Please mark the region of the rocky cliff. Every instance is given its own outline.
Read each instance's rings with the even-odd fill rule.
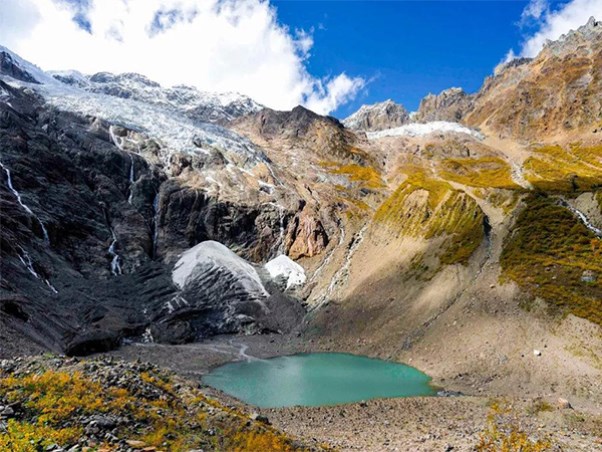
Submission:
[[[395,103],[390,99],[383,102],[370,105],[364,105],[359,110],[348,117],[343,121],[344,125],[350,129],[362,131],[377,131],[401,126],[409,122],[409,114],[403,106]]]
[[[1,129],[2,253],[1,307],[5,321],[22,334],[54,350],[83,353],[114,348],[126,338],[175,342],[198,339],[209,334],[243,331],[288,330],[298,323],[302,309],[270,283],[268,275],[260,284],[266,295],[262,309],[249,311],[244,299],[246,291],[240,292],[229,302],[223,299],[211,308],[199,292],[193,297],[172,281],[171,273],[179,255],[201,241],[214,239],[237,248],[241,254],[260,264],[277,254],[286,220],[284,207],[280,207],[252,175],[239,170],[230,176],[232,160],[242,167],[270,165],[265,155],[243,140],[219,128],[201,130],[206,138],[208,130],[219,138],[239,141],[239,149],[220,150],[215,140],[210,151],[180,154],[144,132],[112,124],[100,118],[61,110],[27,87],[12,86],[0,81],[2,96],[0,104]],[[12,56],[21,73],[12,67],[3,72],[8,82],[17,79],[29,84],[34,77]],[[234,182],[242,176],[255,180],[255,190],[245,187],[246,198],[236,198]],[[202,168],[215,189],[204,187],[193,173]],[[203,280],[216,278],[208,267],[194,277]],[[229,285],[243,276],[232,272]],[[258,317],[271,319],[265,325]],[[248,294],[251,304],[256,295]],[[288,319],[282,325],[277,318]],[[273,177],[267,170],[265,178]]]
[[[438,95],[430,94],[423,98],[420,104],[419,109],[413,119],[418,122],[443,121],[460,122],[468,112],[472,109],[473,103],[473,96],[466,93],[460,88],[451,88],[441,92]]]
[[[320,194],[316,187],[338,180],[353,199],[372,195],[338,169],[348,164],[361,170],[372,157],[362,150],[358,139],[333,118],[322,117],[300,107],[291,112],[257,111],[257,105],[232,113],[230,95],[207,96],[184,87],[167,90],[138,74],[102,74],[87,77],[69,72],[51,76],[5,49],[0,83],[2,226],[2,310],[8,336],[23,336],[53,350],[82,354],[114,348],[125,340],[180,343],[222,333],[288,332],[300,323],[305,288],[280,284],[262,265],[271,259],[287,254],[294,258],[316,258],[315,267],[344,226],[335,211],[356,208],[351,200],[343,203],[337,193]],[[248,271],[230,269],[235,259],[224,261],[215,258],[230,252],[250,261],[246,266],[257,269],[256,287],[251,290],[245,282]],[[194,251],[198,264],[184,285],[171,278],[182,259]],[[234,121],[235,116],[246,115],[236,126],[257,138],[258,145],[234,130],[206,122],[211,118],[197,115],[201,107],[221,123]],[[276,142],[307,152],[299,170],[289,167],[290,156],[278,154]],[[217,251],[206,245],[211,242],[223,247]]]

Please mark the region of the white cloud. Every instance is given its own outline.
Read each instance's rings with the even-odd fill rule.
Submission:
[[[540,19],[544,13],[549,11],[549,5],[547,0],[531,0],[528,4],[524,9],[521,15],[521,19],[520,23],[523,24],[527,22],[532,19]]]
[[[306,99],[306,104],[309,109],[321,114],[327,114],[336,109],[337,106],[345,103],[351,100],[355,97],[359,90],[365,86],[365,81],[362,79],[349,77],[344,73],[328,80],[325,84],[320,81],[316,81],[313,91]]]
[[[537,0],[532,0],[527,6],[522,16],[538,19],[538,30],[524,41],[520,52],[520,56],[533,57],[537,55],[548,39],[553,40],[557,39],[562,35],[587,23],[588,19],[592,16],[601,21],[602,17],[602,0],[572,0],[567,3],[563,4],[557,9],[553,10],[549,9],[545,1]]]
[[[0,43],[47,70],[76,69],[85,73],[105,72],[139,72],[165,85],[190,84],[207,91],[237,91],[273,108],[286,109],[303,104],[321,113],[328,113],[353,98],[365,84],[364,79],[343,74],[323,80],[314,77],[305,68],[313,43],[312,31],[292,30],[278,22],[276,11],[267,0],[88,0],[88,10],[74,7],[74,0],[2,0],[0,11]],[[89,24],[89,33],[72,19],[76,14]]]

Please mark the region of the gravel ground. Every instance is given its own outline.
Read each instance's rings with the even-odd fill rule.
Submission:
[[[502,399],[479,393],[473,394],[467,386],[467,396],[385,399],[337,406],[319,407],[299,407],[275,409],[259,409],[244,404],[212,388],[205,388],[206,392],[228,404],[235,405],[248,412],[256,411],[268,417],[274,426],[295,437],[317,444],[325,443],[339,450],[386,451],[474,451],[486,426],[492,400],[503,400],[511,408],[514,421],[533,440],[539,439],[551,441],[553,451],[602,451],[602,415],[588,408],[560,409],[556,400],[545,400],[534,397],[522,397],[511,393]],[[126,359],[140,359],[152,362],[193,378],[199,378],[212,368],[229,361],[243,359],[249,356],[264,358],[300,352],[329,350],[333,347],[330,342],[308,341],[296,336],[221,336],[206,342],[179,346],[145,345],[128,345],[110,354]]]

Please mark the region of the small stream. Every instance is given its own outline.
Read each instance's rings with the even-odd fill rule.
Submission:
[[[561,205],[571,211],[585,226],[589,230],[595,235],[599,238],[602,238],[602,230],[593,225],[593,224],[585,214],[576,208],[572,206],[562,199],[560,202]]]

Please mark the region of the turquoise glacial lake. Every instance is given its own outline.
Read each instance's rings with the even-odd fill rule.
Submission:
[[[402,364],[355,355],[338,353],[312,353],[278,357],[264,360],[258,359],[229,363],[215,369],[203,377],[203,382],[249,404],[265,408],[300,406],[317,406],[341,404],[379,398],[422,396],[431,396],[436,394],[436,389],[429,384],[431,380],[429,376],[412,367]]]

